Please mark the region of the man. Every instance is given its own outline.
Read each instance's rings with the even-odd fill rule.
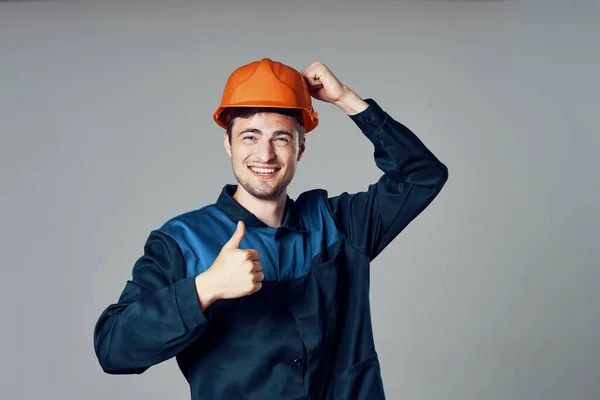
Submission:
[[[96,355],[104,371],[113,374],[137,374],[174,356],[190,385],[192,399],[385,399],[384,391],[371,323],[369,301],[369,263],[436,197],[448,178],[447,169],[411,131],[388,115],[373,99],[363,99],[336,78],[324,64],[315,62],[301,72],[267,58],[240,67],[229,76],[220,106],[214,113],[215,122],[225,129],[224,144],[239,185],[225,185],[216,203],[176,217],[151,233],[118,302],[109,306],[100,317],[94,333]],[[376,165],[383,171],[382,177],[362,192],[331,197],[322,188],[304,192],[294,201],[286,193],[305,148],[305,136],[318,125],[318,115],[312,107],[311,97],[335,105],[352,119],[373,145]]]

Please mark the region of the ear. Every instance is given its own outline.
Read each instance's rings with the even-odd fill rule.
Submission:
[[[306,136],[304,135],[299,145],[299,151],[297,161],[299,162],[302,157],[304,152],[306,148],[306,146],[305,142]]]
[[[229,141],[229,136],[228,138],[227,130],[225,130],[224,133],[224,146],[226,151],[230,158],[232,157],[231,148]]]

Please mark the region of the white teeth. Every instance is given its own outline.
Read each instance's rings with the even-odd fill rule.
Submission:
[[[275,169],[271,169],[257,168],[250,168],[254,171],[259,173],[268,174],[275,172]]]

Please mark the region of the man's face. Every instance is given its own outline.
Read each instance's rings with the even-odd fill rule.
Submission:
[[[292,117],[274,113],[258,113],[248,118],[236,118],[232,127],[231,145],[225,131],[225,147],[232,160],[233,171],[239,184],[250,194],[256,198],[269,200],[275,199],[284,192],[294,176],[297,163],[300,159],[305,148],[304,138],[299,144],[299,136],[296,130],[296,122]]]

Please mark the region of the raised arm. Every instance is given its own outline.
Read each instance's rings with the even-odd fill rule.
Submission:
[[[364,99],[365,108],[357,106],[364,101],[351,91],[346,98],[346,102],[337,105],[348,114],[374,146],[374,157],[376,165],[383,173],[378,181],[369,185],[368,190],[350,194],[346,192],[328,199],[329,208],[340,229],[349,241],[372,260],[414,219],[433,201],[448,179],[448,169],[434,155],[413,132],[386,113],[374,99]]]
[[[356,248],[372,260],[414,219],[429,205],[438,194],[448,179],[448,170],[411,130],[391,117],[372,99],[363,99],[345,85],[341,83],[323,63],[315,62],[302,71],[312,95],[317,99],[334,104],[351,118],[374,146],[374,157],[377,166],[383,173],[378,181],[369,185],[367,190],[352,194],[345,192],[338,196],[328,198],[327,204],[339,230]]]

